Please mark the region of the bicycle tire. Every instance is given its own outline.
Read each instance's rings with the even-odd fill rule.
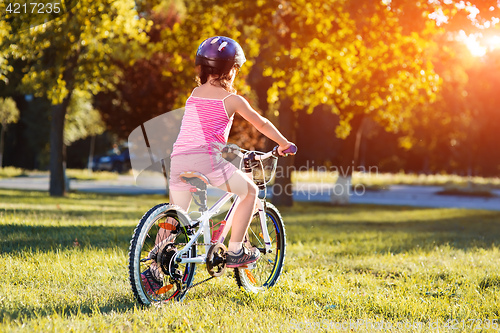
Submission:
[[[283,220],[278,210],[274,205],[267,203],[265,213],[268,230],[272,243],[272,253],[262,254],[256,263],[256,267],[252,269],[246,268],[235,268],[235,278],[239,287],[251,293],[257,293],[265,290],[275,285],[282,274],[286,252],[286,234]],[[256,247],[263,248],[264,244],[261,234],[260,216],[257,212],[253,217],[248,230],[248,239],[251,245]]]
[[[148,293],[143,284],[140,274],[153,265],[157,265],[157,261],[150,257],[159,258],[159,253],[163,254],[162,259],[169,255],[172,257],[175,252],[183,247],[189,240],[189,232],[187,226],[189,225],[190,219],[186,213],[178,206],[163,203],[152,208],[143,216],[135,229],[130,243],[129,254],[129,279],[134,296],[139,303],[143,305],[149,305],[153,303],[161,303],[171,301],[182,301],[186,295],[195,275],[195,264],[179,264],[178,273],[179,278],[174,278],[163,270],[161,271],[163,276],[162,280],[163,286],[157,293]],[[160,223],[165,223],[176,220],[178,226],[175,231],[166,232],[164,226],[160,228]],[[196,248],[194,245],[188,252],[187,257],[196,257]],[[159,271],[158,266],[155,267],[156,271]],[[166,220],[171,218],[175,220]],[[157,253],[153,256],[151,253]]]

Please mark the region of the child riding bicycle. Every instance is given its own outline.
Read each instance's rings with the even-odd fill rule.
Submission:
[[[243,50],[237,42],[227,37],[217,36],[208,38],[201,43],[197,51],[195,65],[199,66],[198,85],[187,100],[180,132],[175,143],[171,157],[171,166],[169,184],[170,202],[187,211],[192,200],[191,185],[182,181],[181,174],[187,171],[196,172],[205,176],[211,185],[237,195],[239,199],[234,214],[226,262],[226,267],[239,267],[255,262],[260,256],[259,250],[248,248],[242,244],[253,214],[259,190],[252,180],[234,165],[222,158],[221,149],[226,145],[235,113],[238,113],[264,135],[278,144],[278,153],[281,155],[293,145],[276,128],[272,123],[254,110],[244,98],[236,94],[233,83],[239,69],[246,60]],[[161,285],[157,271],[152,267],[141,274],[142,279],[153,291]]]

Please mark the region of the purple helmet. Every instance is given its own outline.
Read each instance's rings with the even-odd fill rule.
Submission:
[[[197,51],[195,64],[210,67],[212,68],[214,74],[220,74],[229,72],[230,70],[235,64],[241,67],[246,60],[244,53],[241,47],[237,42],[230,38],[222,36],[214,36],[216,37],[211,37],[203,41],[200,45]]]

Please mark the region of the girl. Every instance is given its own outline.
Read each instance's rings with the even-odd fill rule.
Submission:
[[[241,46],[231,38],[216,36],[207,39],[201,43],[197,51],[195,64],[199,66],[198,85],[187,100],[180,132],[174,146],[171,157],[170,186],[170,201],[187,211],[191,202],[190,185],[183,183],[180,177],[181,173],[188,171],[195,171],[203,174],[213,186],[238,195],[239,202],[233,216],[232,231],[226,259],[226,267],[239,267],[256,261],[261,253],[256,249],[249,249],[242,243],[251,219],[258,196],[258,187],[240,170],[221,157],[221,148],[226,145],[234,115],[238,113],[264,135],[279,145],[278,151],[282,156],[284,151],[293,145],[278,131],[274,125],[255,111],[243,97],[236,95],[233,86],[234,79],[246,59]],[[157,281],[151,281],[151,271],[143,279],[148,281],[154,291]]]

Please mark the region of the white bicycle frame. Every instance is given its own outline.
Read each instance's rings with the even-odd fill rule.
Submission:
[[[227,192],[209,209],[201,213],[201,215],[197,220],[200,224],[196,233],[192,236],[190,240],[177,254],[175,260],[179,263],[189,263],[202,264],[206,262],[206,256],[211,246],[211,237],[210,218],[215,215],[219,214],[220,210],[233,196],[235,199],[224,219],[228,222],[233,212],[238,199],[238,196],[232,193]],[[270,254],[271,250],[271,241],[267,227],[266,220],[266,216],[264,204],[264,200],[259,199],[256,206],[259,216],[261,226],[262,236],[264,240],[265,252]],[[206,252],[203,254],[196,257],[190,258],[188,256],[189,249],[195,244],[201,235],[203,235]],[[273,152],[268,152],[257,157],[256,159],[264,159],[271,156]]]
[[[213,206],[206,211],[202,213],[198,220],[200,225],[196,233],[192,236],[190,240],[176,255],[176,261],[179,263],[191,263],[202,264],[206,262],[206,254],[212,245],[207,245],[211,243],[211,237],[210,218],[213,216],[218,214],[223,205],[227,203],[234,196],[235,200],[231,206],[226,216],[227,221],[233,213],[238,198],[235,194],[229,193],[225,193]],[[263,200],[257,200],[257,210],[259,213],[259,217],[261,226],[262,236],[264,240],[265,250],[268,254],[271,250],[271,240],[267,228],[264,204]],[[206,251],[204,254],[193,258],[185,257],[192,245],[194,245],[201,235],[203,234]]]

